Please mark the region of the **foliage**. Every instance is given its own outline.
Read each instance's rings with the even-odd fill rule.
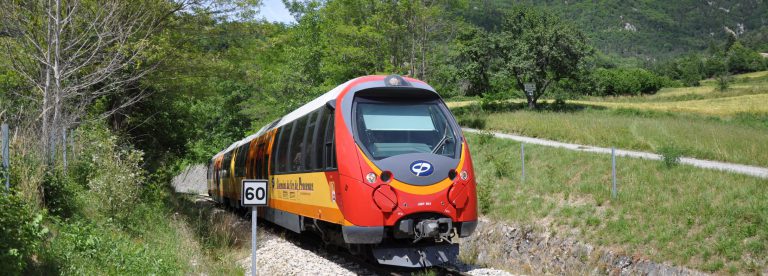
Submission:
[[[562,79],[571,77],[578,72],[583,59],[592,54],[592,49],[587,42],[587,37],[571,25],[567,24],[555,16],[544,11],[523,7],[513,9],[505,15],[500,31],[495,38],[503,69],[515,81],[516,88],[522,92],[524,84],[530,82],[537,85],[531,96],[526,94],[529,107],[533,108],[540,97],[546,93],[549,85]]]
[[[478,129],[482,129],[485,128],[486,120],[484,116],[480,115],[474,115],[472,116],[459,118],[458,122],[461,126],[466,127]]]
[[[75,163],[78,171],[88,175],[82,176],[74,175],[75,179],[86,180],[80,185],[84,185],[88,192],[88,211],[97,214],[101,214],[105,216],[119,218],[136,203],[140,194],[139,188],[145,181],[145,172],[140,166],[142,162],[142,152],[126,147],[119,147],[118,137],[113,135],[103,124],[95,123],[81,126],[79,139],[82,150],[78,152],[79,160]],[[81,168],[93,168],[92,172]]]
[[[730,83],[733,81],[730,75],[726,73],[717,76],[716,81],[717,86],[715,87],[721,92],[725,92],[730,87]]]
[[[484,130],[485,131],[481,131],[478,135],[478,142],[481,144],[485,144],[489,142],[495,137],[494,133],[490,131]]]
[[[704,2],[691,0],[675,1],[652,0],[639,2],[632,2],[616,0],[598,1],[535,1],[531,0],[513,1],[496,0],[492,1],[473,0],[469,2],[472,8],[464,11],[467,20],[488,30],[492,30],[500,25],[498,12],[523,4],[532,5],[542,8],[570,22],[588,35],[596,48],[605,53],[627,58],[639,57],[643,60],[663,60],[694,52],[705,51],[712,41],[725,41],[730,36],[724,26],[738,33],[740,38],[745,37],[751,39],[750,47],[766,45],[763,16],[768,12],[768,6],[762,2],[746,1],[720,1]]]
[[[736,42],[727,50],[726,61],[730,72],[736,74],[763,70],[766,68],[765,59],[756,52],[743,46],[740,42]]]
[[[481,95],[492,91],[490,80],[491,69],[491,65],[494,59],[493,44],[488,33],[481,29],[472,27],[462,30],[455,43],[456,51],[459,53],[456,62],[461,65],[457,75],[467,83],[462,86],[463,94],[469,96]]]
[[[675,145],[664,145],[658,149],[658,152],[662,157],[663,164],[668,168],[671,168],[676,166],[680,163],[680,159],[683,151]]]
[[[594,89],[589,94],[597,96],[612,96],[629,95],[654,94],[660,90],[664,82],[661,77],[649,71],[640,68],[622,69],[607,69],[599,68],[592,73],[591,81],[594,83]]]
[[[0,193],[0,271],[8,275],[21,275],[31,258],[39,252],[42,241],[49,230],[42,225],[43,215],[35,211],[32,205],[21,197],[15,192],[8,192],[3,189]]]
[[[64,175],[61,170],[55,170],[46,172],[42,185],[45,206],[51,214],[64,218],[70,218],[81,213],[84,203],[81,197],[85,191],[82,184],[75,183],[72,179]]]
[[[46,249],[45,256],[48,260],[57,264],[58,273],[69,275],[103,274],[158,275],[170,274],[181,270],[180,264],[174,258],[175,253],[167,248],[160,244],[145,244],[134,242],[132,237],[121,231],[114,224],[107,222],[91,222],[84,220],[79,220],[57,225],[57,232],[51,243],[50,248]],[[141,222],[146,226],[149,222]]]

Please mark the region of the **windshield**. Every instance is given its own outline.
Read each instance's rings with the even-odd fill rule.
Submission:
[[[456,139],[453,129],[437,103],[420,103],[410,104],[376,103],[358,102],[356,109],[357,134],[362,146],[373,159],[377,160],[397,155],[411,153],[432,153],[454,158],[456,147]]]

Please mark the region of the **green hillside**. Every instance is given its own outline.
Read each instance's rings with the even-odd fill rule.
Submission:
[[[504,9],[520,3],[545,8],[576,24],[590,36],[595,46],[603,52],[623,56],[633,56],[657,58],[674,56],[693,51],[706,50],[710,45],[724,42],[727,38],[726,27],[742,38],[754,39],[755,45],[750,46],[763,49],[768,42],[764,33],[768,32],[764,26],[768,25],[768,2],[756,0],[747,0],[727,1],[719,0],[699,1],[691,0],[669,1],[658,0],[636,1],[605,0],[595,1],[542,1],[524,0],[520,1],[498,0],[472,0],[470,4],[469,11],[466,17],[471,21],[490,29],[496,24],[497,16],[487,16],[497,9]]]

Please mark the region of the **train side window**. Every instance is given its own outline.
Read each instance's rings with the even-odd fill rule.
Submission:
[[[262,178],[260,179],[267,179],[268,177],[268,166],[265,164],[268,164],[269,160],[269,154],[266,154],[266,150],[265,153],[263,156],[263,162],[264,166],[263,166],[261,171],[262,173]]]
[[[334,114],[329,114],[326,125],[324,144],[325,168],[328,169],[336,169],[336,159],[335,144],[334,140],[335,136],[334,125]]]
[[[235,165],[234,176],[237,177],[244,177],[246,172],[246,162],[249,149],[249,143],[247,143],[237,148],[235,160]]]
[[[327,121],[328,115],[327,108],[321,107],[318,111],[317,126],[312,138],[314,139],[312,141],[314,156],[312,157],[313,161],[313,170],[319,170],[324,169],[323,161],[324,159],[323,153],[324,151],[324,144]]]
[[[292,172],[296,172],[302,170],[301,166],[303,162],[302,161],[302,154],[304,145],[302,144],[304,139],[305,130],[307,126],[308,116],[304,116],[297,120],[295,125],[290,144],[290,150],[289,148],[290,158],[290,165],[288,169]]]
[[[274,174],[278,171],[278,166],[277,162],[279,154],[278,149],[279,149],[281,133],[283,132],[282,129],[278,129],[275,134],[275,138],[274,138],[272,150],[273,152],[273,157],[271,161],[271,173]]]
[[[314,140],[317,127],[319,125],[318,120],[320,113],[316,110],[309,114],[308,117],[307,127],[304,134],[302,160],[303,158],[303,171],[311,171],[316,169],[315,162],[313,156],[315,144]]]
[[[231,177],[231,171],[232,151],[229,151],[231,152],[226,153],[223,160],[222,167],[224,177],[227,178]]]
[[[290,138],[294,123],[284,125],[279,131],[277,156],[275,158],[275,162],[273,162],[277,165],[275,168],[275,173],[280,173],[287,172],[287,170],[290,158],[288,157],[289,153],[288,151],[289,147]]]

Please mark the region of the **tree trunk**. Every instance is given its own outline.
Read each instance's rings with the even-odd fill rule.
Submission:
[[[536,108],[536,101],[532,99],[529,99],[528,102],[528,108],[532,110]]]

